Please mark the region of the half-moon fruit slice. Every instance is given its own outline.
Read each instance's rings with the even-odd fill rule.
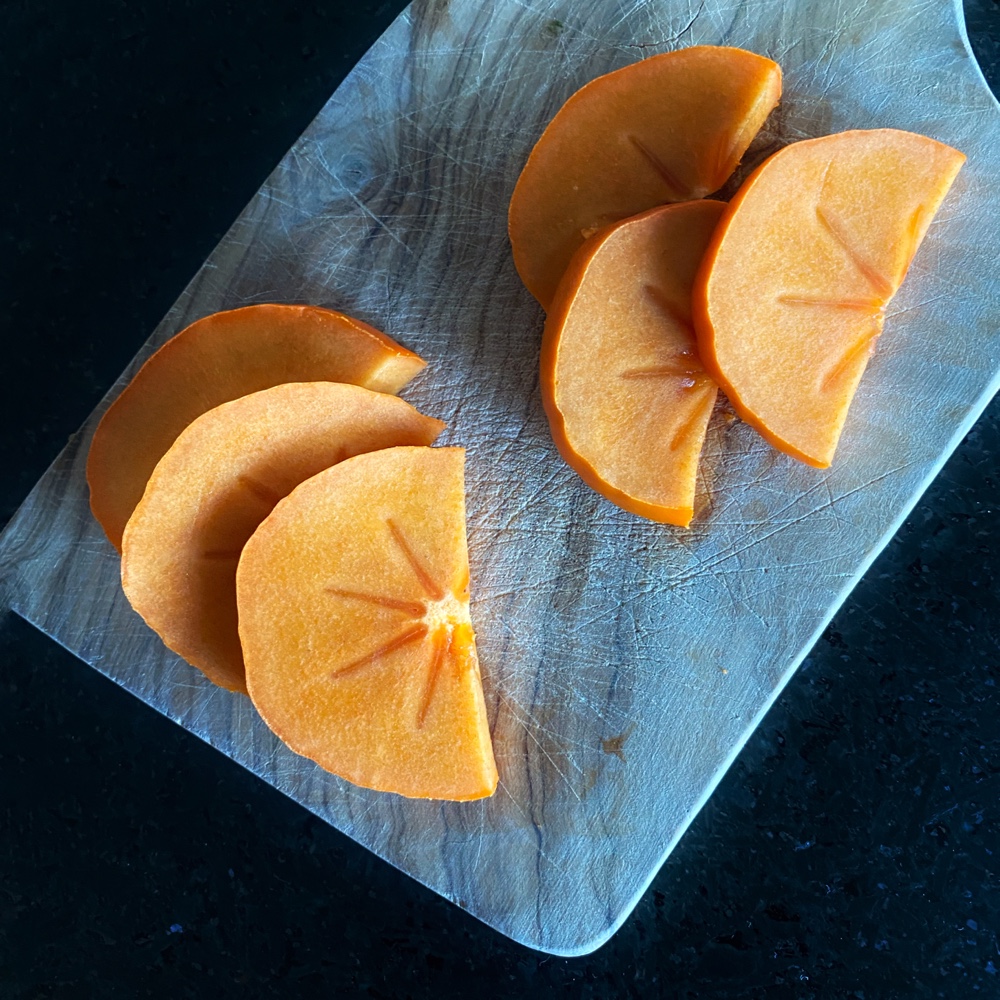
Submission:
[[[515,265],[527,288],[547,311],[560,279],[576,249],[596,230],[661,204],[702,198],[723,186],[780,97],[782,73],[775,61],[734,47],[696,46],[656,55],[593,80],[571,96],[548,125],[532,151],[516,185],[509,207],[509,232]]]
[[[187,424],[206,411],[222,403],[281,383],[319,381],[354,383],[379,392],[396,393],[426,365],[423,360],[376,329],[336,311],[303,305],[261,304],[209,315],[185,328],[150,357],[104,415],[94,435],[87,462],[91,509],[112,543],[120,552],[122,533],[157,463]]]
[[[824,469],[831,463],[852,399],[883,326],[885,307],[898,289],[928,226],[966,158],[959,151],[924,136],[891,129],[846,132],[794,143],[769,158],[744,184],[726,210],[703,261],[694,289],[693,313],[702,359],[739,414],[777,448],[808,464]]]
[[[423,415],[398,397],[340,383],[289,383],[254,393],[210,410],[185,429],[157,465],[123,535],[122,584],[131,605],[170,647],[225,689],[247,691],[238,631],[235,584],[236,568],[244,544],[277,503],[303,481],[334,464],[362,452],[400,445],[427,445],[433,442],[445,424]]]
[[[497,781],[469,607],[469,571],[465,525],[464,449],[399,447],[357,456],[309,479],[277,506],[246,545],[237,574],[239,617],[250,695],[264,720],[290,748],[357,785],[412,797],[466,800],[492,795]]]
[[[703,200],[653,209],[594,236],[575,255],[561,283],[544,329],[541,359],[542,396],[555,443],[563,457],[591,487],[622,508],[653,520],[687,527],[693,515],[697,468],[717,392],[716,383],[705,373],[698,356],[690,314],[692,281],[725,204]]]

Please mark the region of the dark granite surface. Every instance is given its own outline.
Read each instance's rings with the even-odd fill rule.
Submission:
[[[1000,722],[998,718],[1000,521],[1000,405],[993,405],[853,594],[616,937],[592,956],[570,960],[545,957],[512,944],[378,860],[7,614],[0,624],[0,998],[532,996],[726,998],[896,998],[1000,996]],[[351,66],[403,5],[203,0],[0,3],[4,203],[1,251],[0,524],[7,518],[132,355],[261,181]],[[996,0],[969,0],[970,33],[994,87],[1000,80],[1000,6]]]

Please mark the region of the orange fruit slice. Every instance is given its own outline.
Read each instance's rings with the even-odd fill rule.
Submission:
[[[353,457],[303,483],[276,507],[245,546],[236,577],[239,618],[250,696],[265,721],[290,748],[357,785],[412,797],[465,800],[492,795],[497,781],[469,607],[469,572],[465,526],[464,449],[399,447]]]
[[[150,357],[104,415],[94,435],[88,456],[87,471],[92,512],[113,544],[120,552],[122,533],[157,463],[187,424],[216,405],[285,382],[325,381],[354,383],[376,391],[396,393],[425,366],[425,362],[371,326],[334,311],[303,305],[263,304],[212,314],[188,326]]]
[[[594,231],[660,204],[698,199],[717,190],[725,183],[781,95],[781,69],[775,62],[753,53],[733,47],[695,46],[651,57],[595,79],[575,93],[556,114],[532,150],[513,193],[509,208],[509,232],[515,265],[526,287],[547,311],[571,256]]]
[[[707,250],[694,288],[693,313],[702,359],[739,414],[777,448],[810,465],[827,468],[836,450],[849,406],[882,329],[885,308],[900,285],[927,228],[965,159],[963,154],[930,138],[903,131],[883,129],[841,133],[792,144],[771,157],[750,176],[728,207]]]
[[[131,604],[167,645],[223,688],[246,692],[246,680],[238,632],[235,582],[237,562],[245,542],[278,501],[303,481],[339,461],[362,452],[404,444],[429,445],[445,425],[422,414],[397,397],[339,383],[289,383],[254,393],[205,412],[184,430],[157,465],[124,533],[121,583]]]
[[[561,282],[545,326],[541,356],[542,396],[555,443],[564,458],[592,488],[627,511],[658,521],[687,527],[693,515],[697,466],[718,388],[700,364],[691,322],[691,287],[703,254],[725,205],[718,201],[701,200],[653,209],[597,234],[575,254]]]

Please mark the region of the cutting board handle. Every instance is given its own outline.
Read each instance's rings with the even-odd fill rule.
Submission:
[[[995,111],[1000,111],[1000,102],[982,71],[979,61],[972,47],[968,33],[963,0],[952,0],[959,36],[974,72],[980,80],[984,88],[992,99],[993,106]]]

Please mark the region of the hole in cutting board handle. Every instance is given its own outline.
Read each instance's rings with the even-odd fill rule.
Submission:
[[[986,82],[994,96],[999,102],[1000,84],[1000,2],[996,0],[957,0],[956,11],[961,16],[964,11],[964,27],[968,45]]]

